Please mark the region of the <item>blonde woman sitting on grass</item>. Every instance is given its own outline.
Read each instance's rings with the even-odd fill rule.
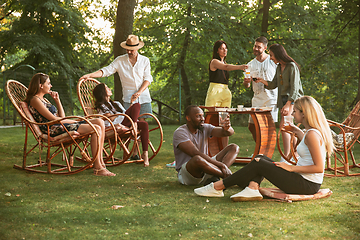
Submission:
[[[326,153],[331,154],[334,148],[329,125],[321,107],[315,99],[309,96],[304,96],[295,100],[293,114],[296,123],[300,123],[305,127],[305,131],[303,131],[292,123],[283,130],[293,131],[300,142],[297,148],[299,156],[296,166],[288,164],[284,162],[274,162],[268,157],[261,155],[256,156],[254,160],[227,178],[194,190],[197,195],[211,197],[224,197],[223,190],[232,186],[237,185],[244,189],[240,192],[230,197],[233,201],[242,201],[261,200],[262,196],[259,191],[260,185],[264,177],[277,187],[288,194],[295,194],[310,195],[318,192],[323,181]]]

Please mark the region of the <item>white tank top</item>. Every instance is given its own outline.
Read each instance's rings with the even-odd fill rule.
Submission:
[[[316,129],[309,129],[305,134],[297,148],[297,151],[300,157],[299,158],[297,164],[297,166],[305,166],[314,165],[314,163],[311,155],[307,145],[306,145],[304,141],[306,136],[309,131],[315,131],[320,136],[322,140],[321,151],[321,155],[323,162],[325,168],[326,152],[325,145],[321,135],[320,131]],[[298,173],[300,174],[306,179],[312,182],[319,183],[317,184],[322,184],[323,181],[324,171],[321,173]]]

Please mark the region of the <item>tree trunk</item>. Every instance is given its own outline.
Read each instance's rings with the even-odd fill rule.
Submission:
[[[181,77],[183,85],[183,87],[185,95],[185,107],[191,105],[192,100],[191,96],[190,87],[187,75],[185,69],[185,64],[186,54],[189,46],[190,38],[190,29],[187,27],[185,31],[185,37],[182,49],[178,63],[178,68],[180,68],[181,72]],[[191,5],[189,5],[187,11],[187,16],[190,17],[191,13]],[[190,25],[190,21],[189,19],[189,23]]]
[[[268,0],[263,0],[263,15],[262,22],[261,31],[264,36],[267,36],[268,22],[269,15],[270,1]]]
[[[115,58],[126,53],[126,50],[121,47],[119,44],[127,39],[128,35],[132,34],[133,28],[134,9],[136,4],[136,0],[119,0],[118,3],[116,20],[115,35],[113,43],[113,47],[114,57]],[[114,79],[114,99],[122,102],[123,95],[121,82],[118,74],[115,72]]]
[[[359,101],[360,101],[360,41],[359,41],[358,52],[359,50],[358,55],[358,70],[359,74],[358,85],[358,91],[355,104]],[[360,24],[357,26],[359,27],[359,38],[360,40]],[[360,23],[360,17],[360,13],[358,13],[359,23]],[[359,1],[359,6],[360,4],[360,0]]]

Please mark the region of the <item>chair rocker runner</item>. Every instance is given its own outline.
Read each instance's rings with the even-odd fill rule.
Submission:
[[[23,162],[22,166],[15,164],[14,168],[35,172],[43,173],[62,174],[72,174],[80,172],[91,167],[95,160],[98,153],[101,149],[98,148],[93,156],[90,155],[88,150],[91,134],[95,133],[99,139],[99,134],[93,124],[88,119],[99,116],[89,116],[85,117],[73,116],[66,117],[61,119],[45,123],[39,123],[35,122],[33,117],[28,108],[27,103],[23,102],[26,96],[27,91],[27,87],[15,80],[8,80],[6,84],[6,93],[17,111],[19,113],[26,128],[23,157]],[[82,120],[87,122],[91,126],[92,131],[88,133],[80,135],[73,131],[68,131],[61,122],[61,121],[65,119]],[[49,127],[54,124],[62,124],[66,132],[60,135],[53,137],[50,136]],[[35,143],[28,151],[28,145],[32,144],[32,141],[29,141],[29,130],[31,131],[35,139]],[[48,133],[46,134],[42,133],[39,127],[41,125],[46,125],[48,129]],[[39,153],[39,159],[33,157],[30,153],[35,153],[38,147]],[[43,150],[45,147],[46,153],[45,161],[42,160]],[[78,154],[82,157],[74,158],[75,154]],[[75,162],[75,159],[81,160]]]
[[[133,153],[135,151],[140,152],[139,142],[140,134],[133,129],[136,129],[135,125],[129,116],[125,114],[120,113],[117,115],[122,115],[128,118],[132,122],[132,126],[129,128],[122,126],[123,130],[122,132],[118,132],[118,142],[120,145],[120,149],[124,152],[121,160],[115,157],[110,158],[108,157],[103,159],[109,166],[113,166],[125,163],[139,162],[143,162],[143,160],[137,160],[127,161]],[[83,79],[78,82],[77,88],[77,92],[80,103],[85,115],[97,113],[97,111],[95,108],[95,100],[92,93],[93,90],[100,82],[95,79],[88,78],[90,79]],[[152,151],[149,151],[149,161],[153,159],[158,153],[162,145],[163,139],[163,131],[160,122],[154,115],[149,113],[146,113],[139,116],[140,118],[145,115],[152,117],[156,123],[154,128],[149,128],[149,147]],[[105,141],[109,144],[114,137],[107,133]],[[150,140],[152,138],[156,138],[161,140],[156,144]],[[115,125],[115,127],[118,128],[119,124]],[[104,149],[106,149],[105,145]]]

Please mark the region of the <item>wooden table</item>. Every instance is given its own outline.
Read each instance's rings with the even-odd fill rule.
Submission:
[[[263,110],[251,108],[251,110],[241,111],[228,111],[229,114],[250,114],[253,120],[255,126],[256,132],[256,144],[254,152],[252,157],[240,157],[238,156],[235,162],[238,163],[249,163],[256,155],[261,154],[265,155],[270,158],[271,158],[274,152],[276,144],[276,129],[275,124],[271,115],[271,110]],[[215,126],[219,126],[219,118],[218,114],[219,112],[216,107],[211,107],[200,106],[200,108],[209,110],[205,112],[205,123],[209,123]],[[208,139],[209,149],[209,155],[213,156],[215,155],[224,148],[222,138],[212,137]],[[240,147],[241,147],[241,143],[237,143]]]

